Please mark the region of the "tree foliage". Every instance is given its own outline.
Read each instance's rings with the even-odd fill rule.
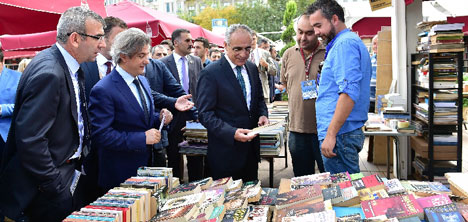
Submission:
[[[196,16],[192,17],[195,23],[201,26],[206,29],[211,30],[212,28],[212,19],[216,19],[223,18],[227,19],[228,23],[228,25],[233,24],[239,23],[240,22],[238,18],[238,13],[236,8],[232,6],[229,6],[221,8],[216,8],[208,7],[206,8],[200,13]]]
[[[293,19],[294,19],[297,12],[297,6],[296,2],[291,0],[286,5],[286,9],[283,18],[283,25],[287,27],[283,33],[282,32],[281,38],[286,45],[282,48],[280,52],[280,56],[284,55],[285,50],[291,47],[295,44],[293,37],[295,33]]]

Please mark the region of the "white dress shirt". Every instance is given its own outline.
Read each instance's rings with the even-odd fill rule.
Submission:
[[[181,85],[183,85],[182,82],[182,61],[180,60],[182,56],[177,54],[175,51],[171,54],[174,56],[174,60],[176,64],[179,78]],[[185,56],[185,67],[187,75],[188,76],[189,76],[188,61],[187,56]],[[188,78],[187,81],[190,81]],[[186,84],[189,85],[189,82]]]
[[[98,67],[100,80],[101,79],[105,76],[106,76],[107,70],[107,65],[105,63],[109,61],[110,62],[112,63],[111,67],[111,71],[115,66],[115,65],[111,58],[111,60],[109,60],[101,54],[99,52],[96,58],[97,65]]]
[[[243,65],[242,68],[241,73],[244,80],[246,91],[246,99],[247,107],[250,111],[251,93],[251,86],[249,78],[245,65]],[[231,62],[231,61],[228,56],[225,56],[225,57],[229,63],[234,73],[234,75],[237,81],[237,70],[236,67],[238,66]]]

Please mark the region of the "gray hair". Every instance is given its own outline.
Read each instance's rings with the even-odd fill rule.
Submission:
[[[131,58],[136,54],[140,52],[145,45],[151,46],[151,39],[141,30],[137,28],[131,28],[127,30],[120,33],[115,37],[114,42],[111,49],[111,53],[113,60],[118,65],[120,61],[120,55],[126,55]]]
[[[238,30],[241,29],[248,33],[251,37],[253,35],[253,31],[246,25],[242,24],[232,24],[234,25],[230,25],[226,31],[225,36],[225,40],[228,45],[230,44],[231,40],[231,35]]]
[[[157,45],[151,48],[151,54],[155,54],[154,53],[156,50],[157,49],[167,50],[166,49],[164,46],[160,45]]]
[[[67,43],[69,35],[74,32],[86,34],[86,22],[88,19],[95,20],[101,23],[104,29],[105,23],[102,17],[96,13],[88,9],[78,6],[76,7],[72,7],[68,9],[63,13],[58,22],[57,29],[57,35],[56,39],[59,43],[63,43],[63,44]],[[83,40],[86,36],[82,36]]]

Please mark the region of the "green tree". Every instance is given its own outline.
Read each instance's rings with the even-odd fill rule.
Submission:
[[[294,27],[294,23],[293,19],[295,18],[297,10],[297,6],[296,2],[291,0],[286,5],[286,9],[283,18],[283,24],[286,28],[284,32],[282,33],[281,38],[285,44],[285,47],[282,48],[280,52],[280,56],[284,55],[285,50],[295,45],[295,41],[294,41],[293,37],[295,34]]]
[[[206,29],[211,30],[212,28],[212,19],[217,19],[222,18],[227,19],[229,25],[230,24],[235,24],[240,22],[237,15],[238,13],[236,8],[232,6],[226,6],[228,7],[218,8],[214,8],[208,7],[206,8],[196,16],[192,17],[195,23],[201,26]]]

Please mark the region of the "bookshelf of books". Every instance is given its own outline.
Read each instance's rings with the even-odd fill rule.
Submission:
[[[422,52],[410,55],[412,60],[411,91],[411,108],[412,120],[416,126],[419,136],[411,137],[411,147],[415,154],[413,164],[415,175],[421,176],[421,179],[428,179],[432,182],[436,176],[442,176],[447,172],[461,172],[462,156],[462,101],[463,97],[462,93],[463,87],[462,81],[463,65],[463,50],[458,52],[442,52],[438,53]]]

